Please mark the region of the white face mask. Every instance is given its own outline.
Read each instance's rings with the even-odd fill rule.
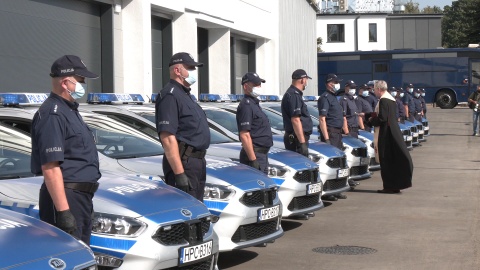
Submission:
[[[393,97],[396,97],[397,93],[398,92],[392,91],[391,94]]]
[[[420,97],[420,95],[418,92],[416,95],[415,93],[415,97],[418,97],[416,98]]]
[[[408,92],[411,93],[413,93],[413,88],[408,88]]]
[[[353,96],[355,95],[356,91],[355,89],[350,89],[349,92],[350,95]]]
[[[87,84],[85,83],[76,82],[75,85],[75,90],[76,91],[72,92],[67,89],[68,92],[73,99],[79,99],[83,97],[86,91],[85,89],[87,88]],[[69,80],[70,82],[75,83],[73,82]]]
[[[256,98],[261,95],[261,88],[259,87],[252,87],[252,90],[251,95]]]
[[[400,97],[404,97],[404,93],[400,93],[399,97],[400,95]]]
[[[362,93],[363,98],[364,97],[367,97],[368,95],[368,91],[366,90],[365,89]]]
[[[340,91],[340,84],[338,83],[336,84],[334,84],[334,90],[336,93],[339,89]]]
[[[184,77],[182,76],[188,84],[192,85],[197,82],[198,72],[197,70],[186,70],[188,73],[188,77]]]
[[[308,80],[307,80],[304,86],[304,91],[308,86]]]
[[[424,97],[425,95],[425,93],[422,93],[421,96]]]

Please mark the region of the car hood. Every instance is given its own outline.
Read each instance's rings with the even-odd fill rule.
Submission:
[[[265,187],[272,187],[276,185],[268,176],[248,166],[226,159],[206,156],[207,167],[206,171],[207,175],[207,183],[222,184],[232,185],[243,190],[249,190],[253,189],[264,188],[263,186],[259,186],[258,181],[259,179],[265,183]],[[162,166],[163,156],[153,156],[149,157],[145,157],[128,159],[119,159],[118,162],[121,166],[133,172],[137,173],[146,174],[153,177],[164,176],[163,173]]]
[[[275,147],[271,147],[267,158],[271,161],[276,161],[292,168],[296,170],[303,170],[318,167],[318,165],[307,158],[294,152],[288,150],[282,149]],[[215,156],[217,152],[219,155],[227,157],[238,160],[240,152],[242,148],[241,143],[237,142],[232,142],[230,143],[212,144],[209,148],[209,152],[214,154]]]
[[[343,136],[342,138],[342,142],[347,145],[353,148],[365,148],[367,147],[365,143],[364,143],[360,140],[356,138],[349,136]]]
[[[371,141],[375,140],[374,139],[374,135],[373,133],[362,130],[359,130],[359,135]]]
[[[316,151],[328,158],[335,157],[341,157],[345,155],[345,153],[341,150],[331,145],[315,140],[309,140],[309,149]],[[277,142],[277,145],[282,145],[284,144],[283,139],[283,135],[273,135],[273,139],[276,144]]]
[[[0,237],[2,244],[0,248],[1,257],[0,268],[21,264],[30,264],[33,268],[33,264],[40,267],[38,261],[42,261],[43,268],[47,269],[49,259],[54,258],[61,258],[65,259],[65,254],[70,252],[84,250],[83,256],[88,260],[93,260],[93,257],[85,246],[75,239],[63,231],[37,219],[11,211],[0,209]],[[69,268],[73,265],[67,265]],[[80,257],[80,254],[75,255]]]

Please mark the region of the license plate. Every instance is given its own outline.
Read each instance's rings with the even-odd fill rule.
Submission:
[[[368,157],[362,157],[360,160],[360,165],[368,165],[370,162],[370,158]]]
[[[407,140],[406,138],[407,141],[412,141],[413,137],[412,139],[412,136],[407,136]]]
[[[337,172],[337,178],[339,178],[348,177],[349,175],[349,169],[339,169]]]
[[[258,221],[263,221],[275,218],[279,216],[280,206],[278,205],[275,206],[258,210]]]
[[[311,184],[307,185],[307,195],[313,194],[321,192],[322,188],[322,184],[321,183],[317,183],[315,184]]]
[[[210,242],[206,242],[198,245],[180,248],[179,264],[184,264],[196,261],[205,258],[209,257],[212,254],[213,240],[208,241]]]
[[[420,135],[424,134],[424,130],[419,130],[419,134],[422,134]]]
[[[413,137],[418,137],[418,133],[413,133],[413,135],[412,133]]]
[[[425,129],[423,130],[429,130],[429,127],[427,126],[423,128]]]

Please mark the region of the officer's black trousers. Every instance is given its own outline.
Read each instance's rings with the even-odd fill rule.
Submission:
[[[407,120],[413,123],[414,123],[415,118],[413,113],[409,113],[409,115],[408,119],[405,120]]]
[[[203,202],[203,198],[206,180],[206,162],[205,158],[201,158],[187,157],[184,161],[182,158],[182,163],[184,171],[188,178],[193,189],[188,192],[188,193],[199,200],[199,201]],[[162,164],[166,183],[171,186],[175,187],[175,180],[174,173],[166,157],[164,156]]]
[[[265,172],[263,173],[268,174],[268,165],[269,167],[268,158],[268,154],[261,153],[259,152],[255,152],[255,155],[258,162],[260,166],[260,171]],[[240,160],[240,163],[247,165],[250,163],[247,155],[244,149],[242,147],[242,149],[239,156]]]
[[[329,136],[330,144],[338,148],[343,151],[343,145],[342,138],[341,129],[327,126],[327,131]],[[320,139],[322,142],[326,142],[325,138],[323,136],[322,132],[320,132]]]
[[[358,139],[358,132],[359,128],[357,127],[349,127],[349,136],[353,137]]]
[[[294,135],[285,133],[284,138],[284,143],[285,149],[299,153],[301,153],[300,144],[297,137],[295,136],[293,136],[293,140],[290,135]],[[304,138],[308,148],[309,145],[309,141],[310,135],[308,135],[304,134]]]
[[[422,122],[422,116],[421,115],[417,113],[416,115],[415,113],[415,119],[420,122]]]
[[[68,203],[71,212],[76,219],[77,229],[73,235],[81,240],[88,245],[90,244],[90,239],[92,227],[92,223],[93,205],[92,201],[93,195],[85,192],[65,188],[65,192]],[[44,183],[40,188],[39,205],[39,214],[41,220],[55,226],[56,224],[56,211],[51,197]]]

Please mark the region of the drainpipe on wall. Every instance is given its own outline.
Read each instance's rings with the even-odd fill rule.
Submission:
[[[355,51],[358,51],[358,20],[360,17],[360,15],[359,15],[355,18],[354,29],[355,34],[354,32],[355,41],[354,43],[355,45]]]

